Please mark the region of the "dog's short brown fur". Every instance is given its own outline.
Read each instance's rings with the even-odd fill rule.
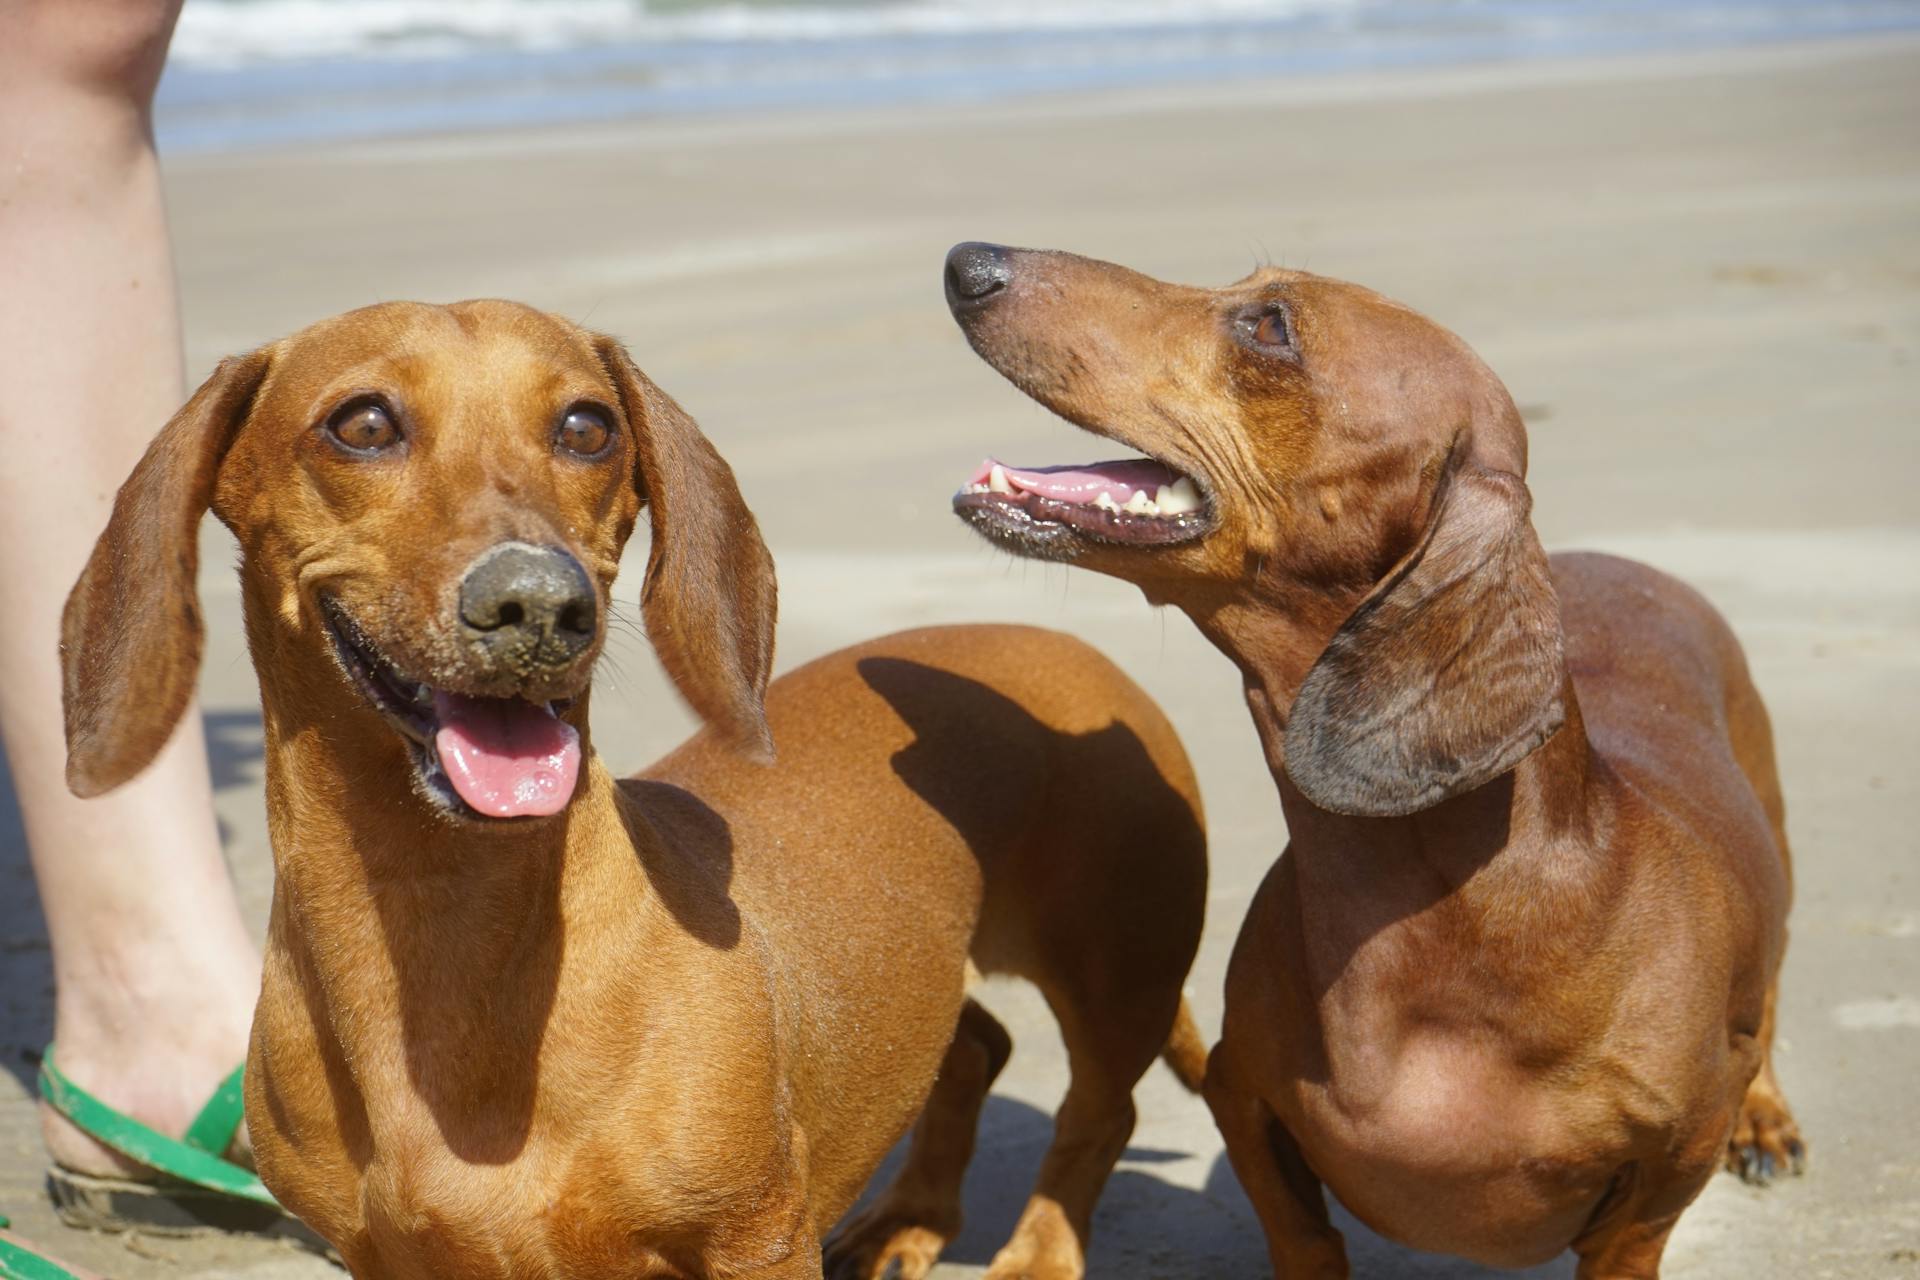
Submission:
[[[1181,747],[1160,712],[1108,662],[1070,638],[1022,628],[955,628],[901,634],[831,655],[766,686],[773,633],[773,567],[730,473],[691,420],[609,340],[512,303],[391,304],[347,314],[223,365],[160,435],[130,480],[69,606],[64,634],[72,785],[84,795],[119,785],[159,749],[189,696],[200,651],[194,531],[208,506],[237,534],[246,626],[263,696],[267,800],[277,875],[262,993],[247,1072],[247,1113],[263,1179],[364,1277],[821,1276],[821,1237],[847,1209],[890,1146],[921,1116],[902,1174],[825,1252],[835,1277],[922,1276],[959,1223],[959,1188],[980,1106],[1011,1045],[1004,1029],[963,994],[969,964],[1035,981],[1060,1017],[1073,1077],[1034,1196],[993,1276],[1078,1277],[1091,1208],[1132,1127],[1132,1086],[1161,1051],[1195,1088],[1205,1059],[1179,993],[1198,938],[1206,877],[1198,795]],[[653,647],[709,727],[641,778],[617,782],[588,750],[571,804],[555,817],[489,821],[436,802],[400,736],[349,679],[320,600],[408,678],[493,697],[571,698],[560,714],[586,735],[588,690],[619,552],[644,507],[653,526],[643,609]],[[479,553],[508,539],[567,551],[589,570],[600,619],[591,645],[572,658],[493,662],[457,634],[455,583]],[[344,449],[329,424],[371,402],[400,427],[398,438],[366,454]],[[555,423],[582,404],[613,427],[601,457],[559,449]]]
[[[1076,256],[974,246],[949,256],[948,298],[974,348],[1021,389],[1077,424],[1135,447],[1195,479],[1207,503],[1182,537],[1150,547],[1118,524],[1110,537],[1028,517],[1024,498],[965,493],[957,508],[1002,545],[1118,575],[1185,611],[1240,668],[1292,839],[1254,900],[1228,971],[1224,1036],[1210,1062],[1205,1091],[1267,1233],[1275,1273],[1290,1280],[1347,1275],[1343,1244],[1327,1220],[1323,1183],[1371,1227],[1412,1246],[1509,1266],[1536,1263],[1572,1247],[1584,1278],[1653,1276],[1674,1221],[1723,1160],[1758,1181],[1799,1165],[1804,1149],[1768,1062],[1791,879],[1769,723],[1732,633],[1697,593],[1648,567],[1601,555],[1544,556],[1530,527],[1523,424],[1502,384],[1455,335],[1366,289],[1300,272],[1265,269],[1222,291],[1177,287]]]

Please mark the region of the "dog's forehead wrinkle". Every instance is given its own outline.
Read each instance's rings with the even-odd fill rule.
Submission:
[[[565,406],[558,401],[607,396],[609,384],[597,360],[574,333],[513,304],[461,304],[447,313],[457,320],[457,334],[450,340],[443,334],[414,330],[411,341],[396,344],[395,356],[404,359],[404,374],[412,390],[440,416],[515,421],[528,416],[543,419]]]

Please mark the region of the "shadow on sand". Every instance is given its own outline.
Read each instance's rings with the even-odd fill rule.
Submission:
[[[1270,1275],[1264,1241],[1256,1218],[1223,1153],[1215,1157],[1201,1189],[1177,1185],[1162,1170],[1188,1158],[1188,1153],[1130,1146],[1109,1182],[1096,1213],[1087,1273],[1127,1280],[1262,1280]],[[943,1255],[941,1263],[983,1269],[1011,1235],[1052,1134],[1052,1117],[1041,1109],[1002,1095],[993,1095],[982,1112],[978,1146],[965,1183],[965,1226]],[[1333,1220],[1345,1235],[1355,1278],[1363,1280],[1571,1280],[1575,1267],[1570,1255],[1533,1270],[1513,1272],[1405,1250],[1371,1233],[1335,1202]],[[891,1181],[904,1154],[903,1142],[876,1172],[862,1203]]]
[[[53,987],[51,957],[41,908],[32,873],[21,815],[5,753],[0,751],[0,1067],[16,1079],[24,1093],[34,1092],[39,1053],[52,1035]]]

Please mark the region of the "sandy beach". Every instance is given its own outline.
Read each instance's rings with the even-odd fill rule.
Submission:
[[[1209,921],[1189,990],[1204,1027],[1218,1030],[1223,967],[1250,892],[1285,843],[1284,825],[1230,666],[1177,614],[1151,611],[1131,587],[993,553],[948,513],[948,497],[983,455],[1042,465],[1111,453],[1011,390],[969,352],[940,298],[941,255],[963,238],[1072,249],[1187,283],[1226,283],[1264,260],[1363,281],[1436,317],[1470,340],[1507,381],[1530,424],[1536,522],[1548,546],[1615,549],[1672,570],[1706,591],[1740,631],[1776,725],[1800,880],[1783,995],[1779,1072],[1813,1148],[1809,1175],[1764,1192],[1719,1177],[1678,1228],[1666,1273],[1691,1280],[1920,1276],[1920,784],[1920,499],[1920,38],[1740,50],[853,112],[788,112],[181,156],[167,167],[193,379],[222,355],[381,298],[517,297],[619,335],[731,459],[780,565],[780,668],[881,632],[938,621],[1020,620],[1076,632],[1108,652],[1167,707],[1201,773],[1213,846]],[[9,788],[0,785],[0,1042],[0,1207],[22,1233],[112,1277],[317,1277],[339,1273],[290,1247],[247,1241],[125,1240],[66,1232],[45,1203],[29,1060],[51,1028],[51,973]],[[1096,1218],[1093,1275],[1174,1280],[1266,1275],[1263,1243],[1203,1105],[1157,1067],[1139,1090],[1141,1124]],[[985,1115],[965,1227],[938,1276],[976,1276],[1009,1231],[1046,1141],[1066,1071],[1050,1018],[1030,990],[992,984],[984,997],[1015,1033],[1016,1052]],[[228,854],[252,919],[263,922],[273,877],[260,792],[258,707],[224,535],[209,522],[203,584],[210,635],[202,686]],[[691,728],[642,643],[617,638],[595,705],[595,741],[618,769],[640,768]],[[1401,1252],[1347,1222],[1359,1276],[1469,1277],[1478,1267]],[[638,598],[638,546],[621,581],[630,610]],[[1530,1274],[1572,1276],[1566,1259]]]

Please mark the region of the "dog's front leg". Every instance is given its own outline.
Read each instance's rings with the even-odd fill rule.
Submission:
[[[1231,1065],[1217,1048],[1208,1067],[1203,1093],[1222,1133],[1231,1165],[1251,1201],[1263,1227],[1276,1280],[1347,1280],[1350,1271],[1341,1234],[1331,1226],[1322,1185],[1308,1166],[1292,1136],[1262,1098],[1236,1084]]]
[[[1672,1151],[1660,1153],[1657,1160],[1640,1161],[1624,1169],[1594,1218],[1570,1247],[1579,1259],[1576,1280],[1657,1280],[1666,1243],[1682,1212],[1699,1194],[1719,1166],[1734,1119],[1734,1102]],[[1738,1073],[1743,1081],[1751,1072],[1750,1064]]]
[[[1698,1193],[1705,1181],[1704,1175],[1678,1191],[1654,1192],[1638,1187],[1629,1190],[1614,1212],[1604,1213],[1571,1247],[1579,1259],[1576,1280],[1658,1280],[1664,1248],[1681,1212]],[[1625,1176],[1638,1181],[1636,1173]]]

